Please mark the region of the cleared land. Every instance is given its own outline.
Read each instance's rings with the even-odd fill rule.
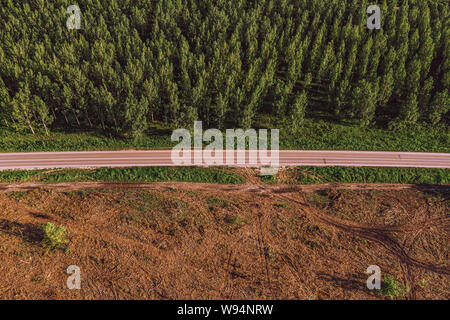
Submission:
[[[390,298],[447,299],[450,295],[449,243],[450,217],[449,186],[424,189],[417,186],[408,190],[398,190],[406,186],[358,186],[375,188],[375,190],[340,190],[335,186],[269,186],[259,183],[249,184],[237,191],[236,186],[177,183],[172,182],[155,188],[124,184],[73,184],[72,189],[61,184],[59,189],[40,185],[30,186],[28,190],[4,189],[0,194],[0,276],[3,280],[0,289],[0,298],[31,299],[115,299],[242,299],[266,298],[279,299],[386,299]],[[49,222],[65,227],[68,232],[68,250],[51,250],[42,243],[43,235],[41,224]],[[383,274],[383,290],[379,292],[366,290],[367,267],[374,264],[380,266]],[[77,291],[66,290],[66,267],[77,264],[82,270],[82,289]]]

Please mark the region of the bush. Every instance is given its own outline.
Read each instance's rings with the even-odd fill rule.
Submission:
[[[395,277],[390,275],[388,275],[384,277],[384,283],[383,281],[382,287],[379,291],[380,294],[385,297],[389,297],[392,301],[395,298],[401,298],[405,296],[408,291],[408,288],[403,284],[395,279]]]
[[[48,247],[53,250],[56,249],[67,249],[67,242],[68,244],[67,236],[67,232],[65,226],[58,226],[52,223],[47,223],[42,226],[42,228],[44,235],[42,242],[42,244]]]

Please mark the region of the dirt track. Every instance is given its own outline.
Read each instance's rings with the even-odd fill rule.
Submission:
[[[98,182],[78,182],[56,183],[34,182],[27,182],[23,183],[0,183],[0,193],[16,191],[28,191],[42,189],[46,189],[58,191],[72,191],[90,189],[126,188],[156,190],[170,190],[174,189],[200,191],[218,191],[238,193],[274,193],[278,194],[282,193],[299,192],[307,193],[330,189],[341,190],[409,190],[414,189],[423,191],[450,190],[450,185],[425,185],[403,184],[375,184],[353,183],[337,183],[306,185],[269,185],[258,183],[249,183],[241,185],[231,185],[200,183],[180,182],[163,182],[141,183]]]

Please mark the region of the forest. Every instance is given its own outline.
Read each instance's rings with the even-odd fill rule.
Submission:
[[[340,121],[350,121],[363,127],[375,125],[378,118],[387,119],[386,127],[393,130],[421,123],[449,128],[450,47],[449,2],[437,0],[326,0],[78,0],[76,4],[81,8],[81,30],[70,30],[65,26],[69,15],[65,10],[72,4],[70,0],[0,0],[0,125],[14,131],[41,132],[48,134],[56,127],[76,127],[87,130],[92,129],[137,137],[145,133],[151,123],[156,121],[182,127],[192,125],[195,120],[202,120],[206,128],[251,127],[257,116],[262,114],[285,120],[291,131],[302,130],[302,123],[308,114],[322,113]],[[373,3],[381,7],[381,30],[369,30],[366,25],[368,15],[366,9]]]

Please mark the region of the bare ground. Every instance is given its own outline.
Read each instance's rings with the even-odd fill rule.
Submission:
[[[391,275],[408,288],[402,299],[448,299],[450,295],[449,237],[450,225],[449,186],[379,185],[319,185],[311,186],[267,185],[256,183],[239,186],[180,183],[125,184],[119,183],[87,183],[47,184],[28,183],[24,184],[0,184],[0,298],[9,299],[385,299],[381,294],[366,288],[368,265],[379,265],[384,276]],[[41,242],[43,236],[41,223],[51,222],[68,228],[69,251],[47,249]],[[68,265],[78,265],[81,269],[82,282],[81,290],[69,290],[66,286]]]

